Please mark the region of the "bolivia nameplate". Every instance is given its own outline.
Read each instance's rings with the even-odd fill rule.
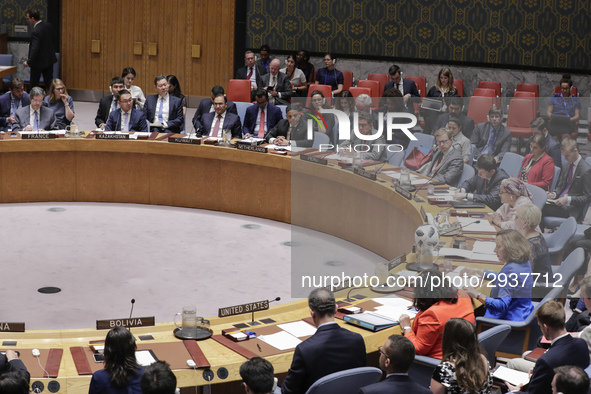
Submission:
[[[314,156],[303,154],[301,155],[300,156],[301,160],[307,161],[313,163],[319,164],[322,165],[326,165],[328,164],[328,160],[324,158],[321,158]]]
[[[96,134],[95,139],[100,140],[129,140],[129,134]]]
[[[268,149],[266,147],[256,146],[241,144],[236,144],[236,148],[239,150],[251,151],[254,152],[263,153],[267,153],[268,151]]]
[[[269,303],[268,299],[263,301],[255,302],[239,305],[221,308],[219,308],[218,317],[227,317],[241,314],[248,313],[265,310],[269,309]]]
[[[58,136],[55,134],[21,134],[21,139],[26,140],[30,140],[28,139],[35,140],[54,139]]]
[[[358,175],[371,180],[374,181],[376,180],[376,175],[374,172],[370,172],[360,168],[355,168],[354,170],[354,174]]]
[[[154,315],[149,317],[125,318],[116,319],[100,320],[96,320],[96,325],[97,329],[111,329],[118,326],[130,328],[137,327],[155,326],[155,319]]]
[[[402,187],[396,184],[395,186],[394,184],[395,191],[407,199],[410,200],[412,199],[412,194],[408,191]]]
[[[189,144],[200,145],[201,145],[202,140],[200,139],[193,138],[173,137],[169,137],[168,140],[169,143]]]
[[[25,323],[23,322],[0,322],[0,332],[25,332]]]

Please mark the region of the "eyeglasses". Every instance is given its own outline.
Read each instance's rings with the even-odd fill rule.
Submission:
[[[389,358],[389,357],[383,350],[383,346],[380,346],[378,349],[378,351],[382,354],[387,358]]]
[[[437,144],[440,145],[444,144],[449,141],[447,138],[446,140],[436,141]]]
[[[226,103],[213,103],[214,106],[222,106]]]
[[[41,103],[44,101],[41,99],[33,99],[35,98],[31,99],[31,101],[33,101],[37,103]]]
[[[364,128],[364,127],[368,127],[370,125],[367,123],[359,123],[358,126]]]
[[[55,87],[55,90],[63,91],[66,89],[63,87]]]

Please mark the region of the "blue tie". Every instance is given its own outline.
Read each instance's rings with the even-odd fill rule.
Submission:
[[[112,112],[116,110],[118,106],[117,105],[116,100],[113,100],[112,107],[111,112],[112,110]]]
[[[163,118],[162,114],[163,110],[163,99],[164,98],[160,97],[160,103],[158,115],[158,120],[160,124],[163,124]]]
[[[39,112],[35,111],[34,118],[34,123],[33,128],[35,131],[39,129],[38,122],[38,113]]]

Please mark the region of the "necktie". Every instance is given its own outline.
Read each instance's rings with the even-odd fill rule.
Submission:
[[[163,124],[163,118],[162,114],[163,110],[163,97],[160,97],[160,102],[158,115],[158,119],[159,123]]]
[[[292,139],[291,138],[291,135],[293,130],[293,126],[290,125],[289,130],[288,128],[288,132],[286,138],[288,140]]]
[[[486,192],[488,185],[488,179],[485,179],[484,188],[484,192]]]
[[[113,100],[112,105],[111,111],[114,112],[112,111],[116,111],[117,107],[117,105],[116,100]]]
[[[221,121],[221,115],[217,115],[217,119],[215,124],[214,127],[213,133],[212,133],[214,137],[220,137],[219,132],[219,128]]]
[[[559,197],[562,197],[568,194],[570,188],[572,184],[573,179],[574,167],[574,163],[571,163],[568,174],[567,183],[566,187]]]
[[[273,86],[275,87],[277,82],[276,80],[276,76],[273,76],[272,81],[272,86]]]
[[[251,68],[249,68],[250,71],[248,75],[247,76],[247,80],[251,80],[250,79],[253,73],[253,69]]]
[[[34,115],[34,123],[33,128],[35,131],[39,129],[38,120],[38,113],[37,111],[33,111],[35,112]]]
[[[124,113],[123,128],[122,126],[123,131],[129,131],[128,118],[129,113]]]
[[[265,137],[264,136],[265,130],[265,114],[264,109],[261,109],[260,122],[258,137],[261,138]]]

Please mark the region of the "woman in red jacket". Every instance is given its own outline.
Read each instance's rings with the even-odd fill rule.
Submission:
[[[526,183],[528,183],[539,187],[546,191],[550,191],[550,187],[554,176],[554,171],[555,167],[552,159],[546,152],[546,138],[541,134],[535,134],[530,143],[530,147],[531,153],[525,156],[520,172],[519,179]]]

